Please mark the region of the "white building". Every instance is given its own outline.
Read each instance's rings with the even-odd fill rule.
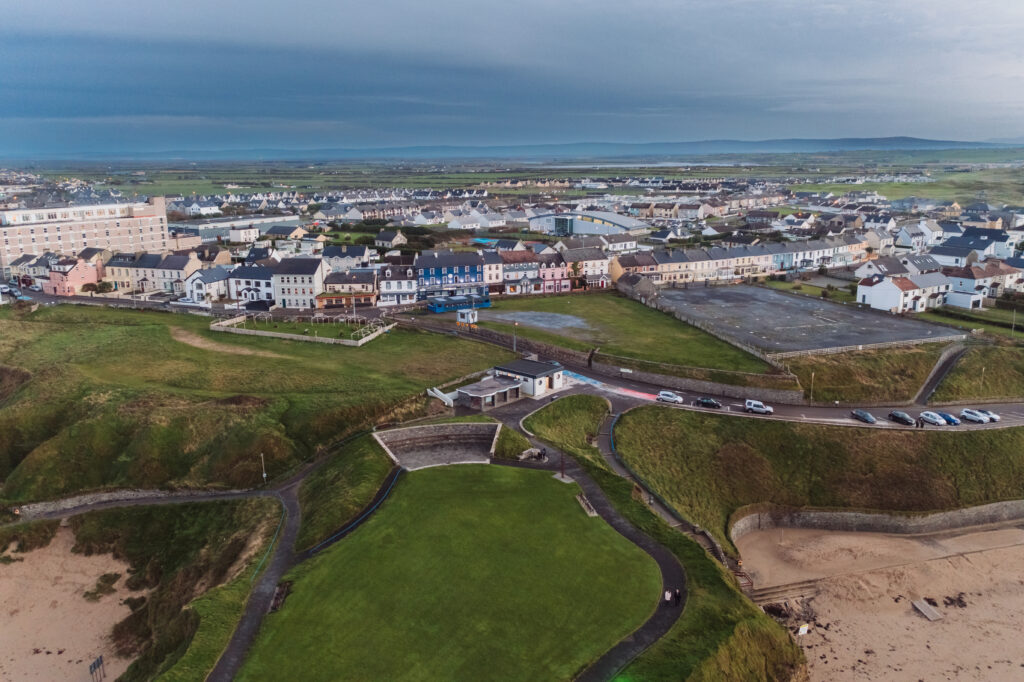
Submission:
[[[388,307],[415,303],[417,299],[417,277],[415,268],[408,266],[387,265],[378,270],[378,280],[379,294],[377,303],[378,307]]]
[[[284,258],[274,270],[272,277],[274,299],[280,307],[302,310],[316,309],[316,296],[324,291],[324,279],[325,275],[323,261],[318,258]]]

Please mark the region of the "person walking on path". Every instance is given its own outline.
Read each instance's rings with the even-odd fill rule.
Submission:
[[[664,593],[664,600],[666,606],[673,604],[672,603],[673,594],[671,590],[666,590]]]
[[[680,605],[681,599],[681,590],[677,587],[674,592],[674,602],[677,607]]]

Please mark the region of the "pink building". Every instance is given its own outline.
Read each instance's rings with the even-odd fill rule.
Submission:
[[[572,291],[568,265],[561,254],[551,254],[537,256],[539,263],[539,275],[543,282],[543,293],[560,293]]]
[[[81,293],[82,286],[89,283],[96,284],[99,280],[97,268],[94,264],[88,263],[84,260],[80,259],[63,259],[54,264],[51,268],[48,279],[40,280],[43,292],[50,295],[63,296],[73,296]]]

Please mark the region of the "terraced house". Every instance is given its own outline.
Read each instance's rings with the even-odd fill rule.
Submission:
[[[274,299],[281,307],[302,310],[316,309],[316,296],[324,291],[324,270],[323,261],[318,258],[299,258],[284,258],[274,269],[272,276]]]
[[[429,297],[440,296],[456,296],[475,295],[486,296],[488,292],[483,273],[484,261],[481,255],[477,253],[442,251],[425,251],[418,256],[414,265],[418,281],[418,299],[423,300]]]

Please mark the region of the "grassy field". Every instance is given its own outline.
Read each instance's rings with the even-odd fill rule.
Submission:
[[[346,523],[352,520],[357,513],[369,504],[381,486],[394,464],[374,438],[368,434],[357,438],[330,456],[329,460],[303,481],[299,490],[299,500],[302,511],[300,530],[296,542],[296,551],[303,551],[324,540]]]
[[[798,281],[790,282],[770,280],[765,280],[763,284],[771,288],[803,294],[816,298],[821,298],[825,288]],[[847,289],[839,288],[828,291],[827,299],[838,302],[854,303],[857,297]]]
[[[798,376],[806,397],[810,397],[813,373],[813,398],[817,401],[830,401],[837,400],[845,402],[866,401],[871,402],[912,400],[923,385],[946,345],[941,343],[906,347],[793,358],[788,361],[789,370]]]
[[[932,399],[935,402],[954,401],[991,398],[1024,397],[1024,348],[1017,346],[972,346],[939,385]]]
[[[1019,205],[1024,202],[1024,176],[1020,169],[985,169],[961,173],[934,173],[935,182],[927,183],[867,183],[856,185],[841,184],[835,185],[818,185],[802,184],[791,187],[796,191],[829,191],[840,194],[852,191],[876,191],[890,199],[914,196],[939,200],[955,200],[962,204],[977,201],[980,192],[984,192],[987,201]]]
[[[563,329],[540,328],[520,323],[516,331],[520,336],[585,352],[599,346],[603,353],[657,362],[706,368],[762,373],[769,369],[766,363],[696,328],[626,298],[610,293],[606,295],[590,295],[508,299],[496,302],[491,306],[494,312],[530,312],[553,313],[575,316],[586,322],[587,328],[572,327]],[[480,322],[481,326],[512,334],[512,322],[488,322]]]
[[[349,339],[354,331],[358,329],[360,325],[353,325],[345,323],[333,323],[291,322],[283,320],[260,321],[256,320],[248,320],[243,324],[235,325],[240,328],[308,337],[337,338]],[[344,314],[340,310],[334,313],[327,314]]]
[[[86,554],[112,552],[131,564],[130,575],[123,585],[129,592],[118,591],[118,598],[130,597],[133,590],[151,590],[129,616],[113,627],[112,642],[118,653],[136,658],[121,681],[149,680],[164,673],[167,679],[203,679],[217,660],[239,621],[250,587],[250,579],[266,550],[280,518],[280,506],[270,498],[246,501],[129,508],[94,512],[70,519],[76,539],[74,551]]]
[[[542,440],[553,443],[558,443],[559,447],[579,460],[585,460],[601,467],[606,466],[601,453],[592,443],[597,437],[600,426],[609,411],[608,403],[603,399],[590,395],[571,395],[559,399],[550,405],[528,417],[524,422],[524,426]]]
[[[617,424],[615,436],[619,451],[634,471],[685,516],[714,533],[725,547],[732,547],[726,532],[731,513],[746,504],[769,503],[790,506],[919,512],[951,509],[1024,497],[1024,428],[969,432],[862,429],[739,418],[645,406],[625,413]]]
[[[510,358],[510,354],[489,346],[440,335],[400,330],[357,348],[208,332],[208,319],[190,315],[59,306],[26,315],[0,310],[0,385],[9,396],[0,395],[0,498],[21,501],[111,486],[221,485],[246,487],[261,484],[260,452],[272,478],[289,471],[319,448],[375,423],[412,417],[424,406],[423,389]],[[214,351],[173,339],[175,328],[204,343],[215,343]]]
[[[991,336],[1018,342],[1024,341],[1024,335],[1020,329],[1014,330],[1008,327],[991,323],[994,318],[980,316],[968,313],[968,311],[956,311],[958,317],[953,317],[945,312],[941,308],[925,312],[914,314],[914,318],[955,327],[967,332],[978,329]],[[966,315],[972,319],[963,319],[958,315]]]
[[[439,679],[566,680],[647,619],[660,596],[660,574],[654,561],[599,519],[586,516],[574,498],[578,487],[558,482],[548,473],[485,465],[464,465],[404,473],[387,502],[353,535],[291,572],[292,592],[281,611],[268,616],[238,680],[261,680],[290,677],[300,661],[304,680],[410,680]]]
[[[636,526],[674,553],[686,570],[688,597],[682,616],[667,634],[633,661],[616,679],[631,682],[670,682],[678,680],[724,680],[789,679],[802,664],[802,653],[785,631],[737,591],[733,578],[699,546],[655,516],[639,498],[638,489],[630,482],[609,471],[597,451],[589,442],[608,413],[607,402],[596,396],[578,395],[560,399],[532,416],[526,425],[544,440],[573,455],[602,488],[616,509]]]

